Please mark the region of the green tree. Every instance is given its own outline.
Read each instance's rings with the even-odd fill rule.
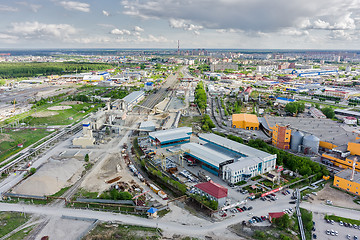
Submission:
[[[30,171],[30,175],[32,175],[36,172],[36,168],[31,168]]]
[[[89,162],[89,155],[87,153],[84,158],[85,163],[86,162]]]
[[[284,214],[282,217],[278,218],[276,218],[274,222],[276,226],[280,228],[281,229],[285,230],[289,228],[291,222],[288,214]]]
[[[335,117],[335,115],[334,110],[330,107],[324,107],[326,108],[322,108],[321,110],[326,117],[331,119]]]

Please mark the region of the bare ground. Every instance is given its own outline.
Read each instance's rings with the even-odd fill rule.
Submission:
[[[83,102],[79,101],[63,101],[65,102],[61,102],[60,105],[72,105],[83,104]]]
[[[49,110],[63,110],[70,109],[73,107],[66,105],[64,106],[55,106],[47,108]]]
[[[311,196],[315,199],[313,200],[309,199],[309,202],[322,203],[323,203],[327,200],[331,200],[333,203],[333,205],[347,208],[351,208],[360,210],[360,205],[353,202],[354,198],[350,195],[334,188],[330,187],[330,183],[328,183],[321,191],[317,192],[317,196]]]
[[[119,181],[125,182],[129,182],[134,179],[128,170],[123,158],[121,157],[120,153],[116,153],[111,155],[101,163],[94,168],[90,174],[86,177],[80,187],[86,190],[94,192],[102,192],[108,189],[112,185],[105,182],[116,177],[121,176],[121,178]]]
[[[22,194],[42,196],[47,195],[52,195],[54,194],[63,188],[69,186],[73,184],[79,179],[81,174],[83,170],[83,162],[73,158],[59,160],[49,159],[34,175],[30,177],[20,184],[13,189],[13,193]]]
[[[43,111],[41,112],[34,113],[30,116],[35,117],[47,117],[56,115],[60,114],[57,112],[47,111]]]
[[[10,135],[2,133],[1,135],[0,133],[0,143],[3,142],[8,141],[12,141],[12,139]]]

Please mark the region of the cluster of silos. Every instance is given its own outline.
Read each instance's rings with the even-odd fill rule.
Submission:
[[[297,131],[293,131],[291,135],[290,147],[292,151],[297,152],[302,152],[306,154],[314,154],[318,153],[319,147],[320,139],[315,136],[311,134],[305,136],[303,132]]]

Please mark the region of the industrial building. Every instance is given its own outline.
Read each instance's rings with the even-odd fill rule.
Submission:
[[[352,168],[354,163],[354,159],[356,161],[358,157],[359,155],[360,157],[360,143],[358,139],[356,142],[349,142],[348,144],[333,148],[330,152],[323,153],[321,157],[322,162],[329,163],[330,163],[341,168]],[[356,162],[355,165],[355,170],[360,171],[360,162]]]
[[[155,131],[156,127],[154,122],[152,121],[143,121],[145,122],[141,122],[140,125],[139,129],[142,130]]]
[[[126,110],[132,110],[132,108],[142,100],[145,96],[145,92],[143,91],[134,91],[122,99],[121,98],[122,105],[121,109]]]
[[[285,104],[285,105],[289,103],[296,102],[294,101],[296,100],[282,97],[277,97],[276,100],[276,102],[281,104]]]
[[[356,195],[360,196],[360,173],[357,172],[350,169],[346,169],[334,175],[334,180],[333,185],[339,188],[349,192]]]
[[[276,124],[275,126],[270,129],[274,130],[272,132],[272,145],[273,145],[281,149],[289,149],[290,145],[291,133],[291,129],[290,129],[285,126],[280,126]]]
[[[232,117],[232,127],[235,128],[240,128],[248,130],[258,130],[259,128],[259,121],[256,115],[252,114],[233,114]]]
[[[161,147],[161,148],[175,145],[182,144],[190,142],[190,136],[192,133],[192,128],[190,127],[183,127],[179,128],[165,130],[157,131],[149,133],[149,138],[150,136],[151,143],[157,147]]]
[[[226,202],[226,198],[228,194],[228,189],[210,180],[210,181],[202,183],[197,184],[194,186],[195,190],[194,193],[198,194],[202,196],[206,196],[209,200],[217,201],[219,207],[224,205]]]
[[[314,149],[320,149],[325,151],[329,151],[335,147],[344,145],[355,140],[358,134],[354,132],[346,131],[342,126],[342,124],[331,120],[332,119],[324,119],[308,118],[302,117],[300,121],[299,118],[289,117],[282,117],[268,116],[265,117],[265,121],[262,121],[262,126],[266,129],[266,124],[271,127],[277,124],[281,126],[289,126],[290,129],[292,129],[292,136],[295,132],[300,131],[303,136],[308,135],[312,135],[319,139],[319,146]],[[294,144],[291,139],[291,150],[296,151],[304,151],[305,148],[301,146],[303,142],[301,138],[300,144]],[[316,145],[318,140],[314,138],[315,142]],[[309,140],[304,142],[309,143]]]
[[[220,177],[225,181],[229,183],[235,183],[252,177],[261,174],[268,172],[275,169],[276,161],[276,155],[272,155],[245,145],[214,134],[199,134],[200,144],[194,143],[188,143],[181,146],[181,149],[186,152],[183,156],[189,156],[197,160],[202,168]]]
[[[309,113],[310,113],[312,117],[319,119],[325,119],[326,117],[320,110],[314,107],[312,107],[309,109]]]

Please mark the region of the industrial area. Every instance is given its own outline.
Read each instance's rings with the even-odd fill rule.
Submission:
[[[0,207],[8,211],[32,213],[30,219],[17,230],[29,229],[26,239],[81,239],[94,239],[92,234],[102,228],[113,231],[123,224],[153,228],[152,233],[137,232],[142,240],[149,234],[155,239],[182,239],[188,237],[203,239],[270,239],[271,235],[286,239],[326,239],[332,235],[331,227],[327,233],[325,217],[332,214],[360,221],[355,209],[360,210],[358,186],[360,187],[359,172],[360,140],[357,122],[345,122],[344,115],[355,117],[356,109],[334,111],[337,120],[327,117],[313,104],[301,102],[299,94],[277,93],[286,83],[266,92],[253,82],[264,82],[242,77],[236,80],[218,73],[216,69],[201,74],[199,70],[202,65],[178,57],[168,59],[166,64],[138,61],[139,65],[147,64],[144,71],[124,65],[118,73],[106,74],[100,71],[86,77],[76,74],[64,75],[50,81],[13,84],[1,93],[3,123],[0,128],[4,147],[0,146],[0,188],[1,198]],[[279,220],[289,216],[292,231],[275,230]],[[350,231],[338,230],[339,237],[357,236],[353,227]],[[311,228],[308,227],[307,211],[328,214],[321,217],[311,215]],[[213,66],[227,69],[233,65],[223,62]],[[10,239],[16,228],[0,239]],[[289,111],[291,105],[297,105],[295,113]],[[133,65],[135,59],[129,57]]]

